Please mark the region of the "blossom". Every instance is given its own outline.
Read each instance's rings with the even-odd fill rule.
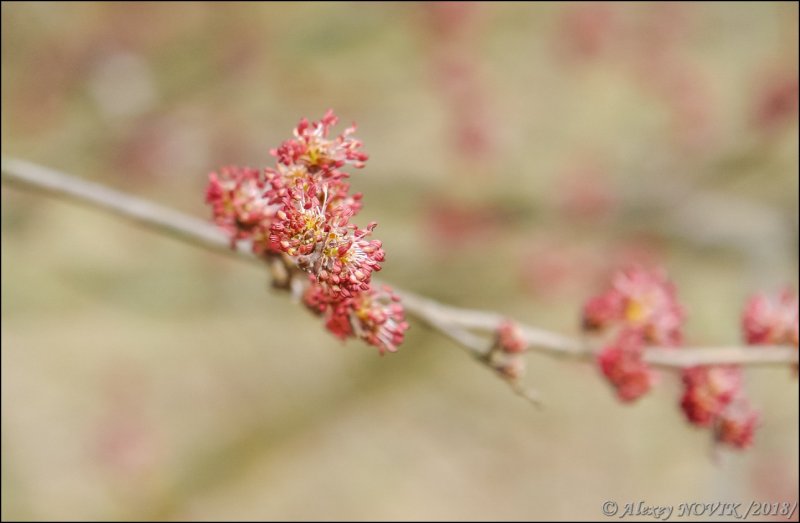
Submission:
[[[326,213],[327,197],[321,204],[312,192],[297,189],[285,198],[283,208],[277,212],[271,227],[270,241],[281,251],[296,258],[298,267],[314,276],[315,280],[332,294],[347,297],[368,289],[371,273],[381,269],[380,263],[385,259],[381,241],[368,239],[376,225],[373,221],[364,230],[348,223],[349,212],[341,211],[332,218]]]
[[[520,327],[514,321],[506,320],[499,325],[496,332],[496,346],[504,352],[508,354],[515,354],[524,352],[527,348],[527,342]]]
[[[352,301],[351,309],[355,317],[354,330],[359,337],[368,343],[377,347],[381,353],[387,352],[395,352],[404,339],[404,333],[408,328],[408,324],[405,320],[403,308],[398,297],[388,287],[378,290],[372,289],[368,292],[357,295]]]
[[[597,362],[603,375],[607,378],[614,388],[618,398],[624,402],[632,402],[648,392],[658,380],[658,376],[642,358],[644,345],[640,333],[628,330],[621,332],[615,341],[602,349],[597,356]]]
[[[306,288],[303,295],[303,302],[309,310],[317,314],[323,314],[328,309],[332,302],[327,292],[319,285],[314,285],[313,279],[309,276],[309,284]],[[346,335],[338,337],[342,338],[347,337]],[[349,336],[349,330],[347,334]]]
[[[682,307],[678,304],[674,287],[660,271],[648,271],[636,266],[618,272],[613,278],[611,288],[603,293],[591,298],[584,304],[582,323],[585,331],[600,332],[615,328],[615,338],[598,353],[597,362],[603,374],[613,386],[619,399],[625,402],[634,401],[649,391],[657,381],[658,376],[643,359],[643,351],[648,344],[672,346],[681,344],[684,315]]]
[[[380,262],[384,261],[384,252],[380,241],[367,239],[374,229],[376,223],[370,223],[365,230],[354,227],[340,228],[336,230],[331,230],[321,248],[318,258],[314,260],[312,265],[316,279],[320,284],[328,288],[331,293],[338,294],[348,297],[358,292],[368,290],[372,272],[381,270]]]
[[[359,150],[363,143],[352,136],[356,129],[354,125],[345,129],[341,134],[334,138],[329,138],[330,128],[336,124],[338,119],[330,109],[321,120],[309,123],[308,119],[302,119],[294,131],[294,138],[283,142],[279,148],[270,151],[272,155],[276,157],[279,163],[287,166],[301,164],[311,169],[320,171],[333,177],[339,174],[336,170],[348,164],[361,169],[364,165],[369,156]]]
[[[756,294],[747,301],[742,317],[742,326],[744,337],[748,344],[756,345],[761,344],[789,344],[798,345],[798,295],[790,289],[786,289],[776,296],[768,296],[764,294]]]
[[[327,329],[341,339],[357,337],[378,348],[380,353],[395,352],[403,340],[408,324],[405,320],[404,311],[399,299],[387,286],[377,289],[371,287],[366,291],[345,299],[333,299],[323,286],[312,284],[304,294],[304,302],[312,310],[323,315]]]
[[[210,175],[206,199],[211,206],[215,222],[229,234],[232,242],[243,239],[252,240],[254,251],[287,268],[292,264],[296,270],[283,271],[289,284],[280,286],[300,293],[305,286],[304,301],[309,309],[324,317],[326,328],[339,338],[357,337],[379,348],[380,353],[396,351],[408,326],[398,297],[387,288],[376,289],[371,286],[371,274],[380,269],[385,256],[381,240],[370,238],[377,224],[371,221],[364,229],[350,222],[362,207],[362,194],[350,192],[346,166],[362,168],[368,156],[360,150],[363,143],[352,136],[356,129],[353,125],[334,138],[330,130],[338,120],[331,110],[314,123],[303,118],[294,130],[294,136],[271,151],[278,163],[261,171],[247,168],[229,167]],[[308,274],[306,281],[297,280],[302,271]]]
[[[265,198],[272,204],[282,205],[287,197],[291,197],[290,193],[294,190],[309,192],[313,189],[321,204],[324,198],[327,202],[326,211],[331,218],[334,214],[346,212],[353,217],[362,207],[362,193],[356,193],[350,194],[350,184],[345,181],[346,175],[340,172],[336,177],[329,176],[325,177],[319,174],[323,171],[313,171],[303,164],[297,164],[287,165],[279,164],[274,168],[265,168],[264,173],[266,189]],[[320,189],[324,187],[324,192]]]
[[[281,207],[275,214],[275,218],[270,226],[270,241],[281,251],[293,257],[311,255],[326,237],[328,226],[325,211],[325,202],[320,203],[313,187],[303,191],[301,184],[283,198]]]
[[[266,240],[270,225],[277,209],[263,197],[265,183],[257,169],[230,166],[222,168],[219,172],[212,172],[209,176],[209,183],[206,190],[206,202],[211,205],[214,222],[230,235],[232,241],[249,239],[254,241],[253,247],[257,252],[266,249]]]
[[[744,399],[733,404],[720,416],[714,428],[714,437],[717,442],[739,449],[745,449],[751,446],[753,442],[756,428],[757,428],[760,420],[760,413],[751,407],[749,403]]]
[[[600,331],[604,330],[614,323],[622,320],[624,309],[624,300],[622,295],[614,290],[590,298],[584,305],[582,322],[584,330],[589,331]]]
[[[685,388],[681,403],[681,407],[685,415],[690,422],[701,427],[710,427],[741,390],[742,382],[741,368],[734,366],[698,366],[685,369],[682,374],[682,380]]]
[[[682,342],[682,325],[684,318],[684,311],[677,301],[674,287],[660,271],[651,272],[636,268],[620,272],[615,278],[613,283],[614,289],[622,295],[624,303],[624,319],[628,324],[640,327],[647,341],[659,345],[676,345]]]
[[[742,389],[743,381],[741,367],[732,365],[698,366],[685,369],[682,376],[685,388],[681,403],[681,407],[688,420],[697,426],[709,428],[713,431],[715,441],[740,449],[748,448],[752,443],[760,416],[758,412],[751,407]]]
[[[495,330],[494,344],[485,356],[487,364],[496,371],[507,381],[514,382],[521,378],[525,374],[526,364],[522,354],[528,349],[528,343],[519,325],[511,320],[503,320]]]
[[[637,267],[633,267],[617,272],[612,281],[612,287],[606,292],[587,301],[583,313],[583,325],[586,330],[602,330],[613,325],[640,331],[646,343],[669,346],[679,345],[682,341],[682,326],[685,315],[683,309],[677,301],[674,286],[669,282],[661,271],[650,271]]]

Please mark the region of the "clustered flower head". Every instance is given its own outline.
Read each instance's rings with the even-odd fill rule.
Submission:
[[[636,331],[623,329],[612,343],[605,346],[597,355],[597,362],[602,373],[614,388],[617,396],[622,402],[632,402],[647,393],[658,381],[658,374],[642,359],[643,347],[641,337]]]
[[[399,299],[387,285],[377,289],[372,287],[363,292],[341,299],[331,299],[331,295],[320,285],[309,285],[304,296],[304,302],[308,308],[324,317],[326,326],[332,333],[341,339],[356,336],[378,347],[380,351],[395,351],[397,346],[403,341],[404,333],[408,326],[404,318],[404,311]]]
[[[798,295],[790,289],[785,289],[776,296],[768,296],[764,294],[756,294],[747,301],[742,318],[742,327],[746,342],[751,345],[774,344],[787,344],[798,345]]]
[[[717,442],[736,448],[743,449],[752,445],[755,432],[760,420],[760,413],[750,404],[743,390],[742,368],[732,365],[700,366],[684,369],[682,375],[684,390],[681,407],[688,421],[697,426],[711,429]],[[746,302],[742,318],[742,330],[745,341],[751,345],[775,344],[798,345],[798,295],[788,288],[775,296],[756,294]]]
[[[602,348],[597,352],[597,363],[602,373],[612,385],[618,398],[624,402],[632,402],[648,392],[658,380],[658,376],[643,358],[646,346],[676,347],[682,343],[682,327],[685,315],[677,300],[674,287],[660,271],[649,271],[636,267],[618,272],[613,278],[611,287],[605,292],[588,300],[583,307],[582,323],[585,332],[603,336]],[[738,449],[745,449],[752,445],[761,414],[753,408],[746,396],[742,368],[736,365],[702,365],[683,369],[681,374],[683,389],[680,406],[689,423],[711,431],[716,442]],[[773,344],[798,346],[798,294],[788,289],[775,296],[758,294],[748,299],[742,318],[742,327],[745,340],[752,345]]]
[[[717,442],[741,449],[749,447],[752,443],[760,415],[750,404],[746,398],[742,388],[743,382],[741,369],[737,366],[730,365],[698,366],[685,369],[682,374],[684,392],[681,402],[681,407],[688,421],[697,426],[711,429]]]
[[[755,431],[760,421],[760,413],[751,407],[749,402],[745,399],[733,402],[718,419],[714,428],[714,435],[715,439],[718,443],[725,444],[738,449],[745,449],[751,446],[753,442]]]
[[[604,293],[590,299],[584,307],[583,324],[585,329],[591,331],[601,331],[614,326],[622,326],[627,330],[639,333],[643,341],[654,345],[677,346],[682,342],[682,327],[685,317],[683,309],[677,301],[674,285],[668,280],[661,270],[650,271],[640,267],[631,267],[618,272],[613,278],[611,288]]]
[[[396,351],[408,327],[400,301],[388,287],[376,289],[371,285],[372,273],[380,270],[384,257],[381,241],[370,238],[376,226],[373,222],[362,228],[351,222],[362,207],[361,193],[351,194],[346,167],[363,168],[368,157],[361,150],[362,142],[354,138],[355,127],[351,126],[335,137],[330,132],[338,120],[331,110],[318,121],[300,120],[292,137],[270,152],[277,160],[276,165],[262,170],[229,166],[210,174],[205,200],[211,205],[215,223],[229,233],[232,242],[248,240],[254,253],[270,258],[282,257],[307,274],[308,282],[303,301],[312,311],[323,316],[327,328],[339,338],[358,337],[377,347],[381,353]]]
[[[740,368],[736,366],[697,366],[683,370],[682,379],[684,386],[684,392],[681,402],[681,406],[687,419],[693,424],[703,427],[710,427],[734,399],[741,388],[742,382],[742,373]]]
[[[229,234],[233,244],[238,240],[253,240],[253,248],[259,253],[266,249],[265,242],[269,235],[269,227],[277,209],[264,198],[265,184],[259,170],[246,167],[227,166],[221,169],[219,173],[210,173],[205,199],[211,206],[215,223]]]
[[[642,358],[645,347],[649,345],[676,346],[682,342],[682,327],[685,315],[677,300],[674,287],[661,271],[649,271],[640,267],[630,267],[617,273],[613,278],[611,287],[605,292],[588,300],[584,306],[582,323],[585,331],[589,333],[610,335],[611,341],[606,343],[597,355],[597,362],[601,371],[615,389],[618,398],[625,402],[632,402],[648,392],[658,380],[657,375]]]

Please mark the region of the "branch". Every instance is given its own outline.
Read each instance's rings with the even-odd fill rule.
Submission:
[[[252,254],[245,243],[232,247],[228,237],[210,223],[136,197],[41,166],[20,159],[2,158],[2,182],[8,185],[69,200],[93,208],[105,211],[186,243],[242,260],[263,264],[264,260]],[[450,306],[393,286],[394,291],[401,297],[407,314],[447,337],[463,348],[482,364],[494,370],[488,357],[496,329],[507,317],[495,312],[467,309]],[[677,369],[699,365],[736,364],[755,366],[785,365],[798,362],[798,350],[790,346],[770,346],[748,347],[731,346],[727,347],[682,347],[678,349],[648,347],[643,358],[654,366],[671,369]],[[583,340],[569,337],[532,326],[518,323],[530,350],[553,356],[589,360],[594,357],[594,350]],[[522,388],[519,383],[497,373],[516,392],[534,403],[539,402],[535,394]]]

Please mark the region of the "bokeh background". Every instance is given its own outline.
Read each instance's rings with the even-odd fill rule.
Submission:
[[[351,181],[366,197],[362,221],[376,220],[387,254],[383,279],[450,303],[501,311],[545,328],[577,334],[579,308],[616,267],[632,262],[666,267],[689,313],[688,338],[694,344],[738,344],[740,307],[749,292],[798,286],[798,6],[793,3],[635,4],[491,3],[192,4],[2,3],[2,152],[76,174],[205,218],[203,191],[208,171],[229,163],[263,166],[300,117],[317,118],[333,107],[346,123],[356,120],[371,160]],[[674,375],[634,406],[620,405],[592,365],[529,355],[527,380],[544,398],[547,408],[538,412],[446,340],[414,322],[401,352],[381,358],[359,342],[340,344],[283,295],[269,291],[266,271],[165,239],[94,211],[5,187],[2,191],[2,515],[4,519],[464,519],[599,518],[604,500],[674,505],[695,501],[798,501],[798,399],[796,374],[785,368],[747,370],[747,387],[764,420],[754,448],[745,452],[713,452],[708,432],[687,426],[677,405],[680,386]]]

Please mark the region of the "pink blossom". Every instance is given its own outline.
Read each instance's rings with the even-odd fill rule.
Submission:
[[[316,187],[312,186],[304,189],[301,182],[297,187],[289,192],[282,200],[280,206],[270,227],[270,241],[279,250],[293,257],[311,255],[326,238],[328,226],[325,210],[326,202],[320,202],[316,195]]]
[[[786,289],[776,296],[768,296],[764,294],[753,295],[747,302],[742,317],[742,327],[747,344],[757,345],[762,344],[789,344],[798,345],[798,294],[790,289]]]
[[[697,366],[683,370],[682,378],[685,389],[681,402],[681,407],[688,420],[692,423],[704,427],[709,427],[741,391],[742,377],[740,368],[735,366]]]
[[[638,267],[633,267],[619,272],[614,276],[611,288],[603,294],[593,297],[585,303],[583,314],[584,330],[602,330],[615,325],[622,328],[639,330],[642,334],[644,341],[650,344],[670,346],[679,345],[682,341],[683,308],[678,304],[674,287],[660,271],[648,271]]]
[[[261,171],[247,168],[230,167],[210,175],[206,198],[212,208],[215,220],[231,237],[232,242],[242,239],[252,240],[254,251],[293,262],[297,269],[309,274],[304,300],[311,311],[324,316],[326,328],[339,338],[358,337],[379,348],[381,353],[396,351],[408,326],[399,299],[388,289],[375,290],[370,284],[372,273],[381,269],[385,254],[380,240],[370,238],[377,224],[373,222],[362,229],[350,221],[362,207],[361,193],[351,194],[345,167],[363,167],[368,156],[359,150],[363,143],[353,137],[354,126],[331,138],[331,128],[338,121],[331,110],[320,121],[312,122],[303,119],[294,130],[294,137],[272,151],[278,163]]]
[[[270,241],[281,251],[296,258],[298,267],[314,276],[315,280],[331,294],[347,297],[355,293],[367,290],[372,272],[380,270],[384,255],[380,240],[368,239],[377,224],[371,222],[365,230],[348,223],[350,211],[343,207],[331,218],[326,212],[327,198],[321,204],[314,194],[313,186],[303,191],[299,186],[285,198],[283,206],[277,213],[271,227]]]
[[[720,416],[714,428],[714,435],[717,442],[739,449],[745,449],[751,446],[753,442],[755,433],[760,420],[760,413],[756,410],[744,399],[733,404]]]
[[[365,153],[359,151],[362,145],[361,141],[356,139],[351,136],[356,130],[355,126],[348,127],[339,135],[334,138],[329,138],[330,128],[336,124],[338,119],[330,109],[320,121],[309,123],[307,119],[302,119],[294,131],[294,139],[286,140],[280,147],[270,152],[277,158],[279,163],[287,166],[302,164],[311,169],[320,170],[328,174],[335,174],[335,170],[340,168],[347,164],[359,168],[363,167],[368,157]]]
[[[368,290],[372,272],[381,270],[380,262],[384,261],[384,253],[379,240],[368,240],[367,236],[371,234],[376,224],[372,223],[362,230],[354,227],[331,229],[321,249],[318,257],[310,261],[313,272],[319,284],[328,289],[330,293],[347,297],[359,292]]]
[[[504,352],[510,354],[515,354],[524,352],[527,348],[527,342],[520,327],[512,321],[508,320],[500,324],[496,332],[496,345]]]
[[[613,289],[622,295],[624,303],[624,320],[629,326],[641,328],[647,342],[657,345],[679,345],[682,341],[682,326],[685,315],[682,307],[678,304],[674,286],[661,271],[649,271],[639,268],[632,268],[618,273],[613,282]]]
[[[404,334],[409,325],[405,320],[403,308],[398,298],[388,286],[378,289],[370,288],[366,291],[344,299],[333,299],[325,288],[317,284],[312,284],[305,293],[304,303],[315,312],[323,314],[327,329],[341,339],[355,336],[378,348],[380,353],[395,352],[404,339]]]
[[[612,290],[603,294],[590,298],[584,305],[582,322],[584,330],[589,331],[604,330],[613,324],[622,321],[625,304],[623,296],[617,291]]]
[[[271,222],[278,207],[270,204],[263,196],[265,183],[257,169],[229,166],[221,169],[218,173],[214,172],[209,175],[209,182],[206,192],[206,202],[211,205],[214,222],[227,232],[233,241],[249,239],[253,241],[253,249],[257,252],[268,250],[267,237]]]
[[[601,371],[615,389],[618,398],[624,402],[632,402],[648,392],[658,380],[658,375],[642,360],[643,341],[639,332],[628,330],[622,332],[613,343],[603,348],[597,355],[597,362]]]
[[[683,311],[676,298],[674,288],[661,272],[649,271],[636,267],[617,272],[613,279],[611,288],[605,292],[588,300],[583,307],[583,328],[587,331],[604,331],[611,328],[616,328],[615,340],[600,351],[597,360],[602,372],[615,388],[618,396],[622,401],[632,401],[644,394],[656,383],[657,375],[641,357],[646,345],[674,346],[681,343],[682,335]]]

